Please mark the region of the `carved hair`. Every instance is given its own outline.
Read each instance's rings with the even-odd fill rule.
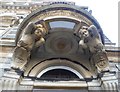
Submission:
[[[99,36],[99,34],[97,28],[93,25],[91,25],[88,29],[90,36],[93,37],[100,39]]]

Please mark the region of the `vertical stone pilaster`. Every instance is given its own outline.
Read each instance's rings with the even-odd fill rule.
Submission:
[[[2,80],[2,84],[1,88],[3,88],[0,90],[17,90],[18,84],[18,79],[7,78],[3,77]]]
[[[19,81],[21,77],[22,76],[18,74],[14,71],[9,71],[5,73],[1,79],[1,84],[0,85],[1,91],[4,90],[14,90],[14,91],[18,89],[19,85]]]
[[[102,84],[101,86],[103,90],[108,90],[114,92],[114,91],[117,92],[118,88],[118,81],[115,75],[113,74],[114,75],[108,74],[106,74],[101,78]]]

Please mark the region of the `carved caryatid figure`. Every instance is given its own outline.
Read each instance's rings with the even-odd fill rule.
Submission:
[[[81,39],[79,43],[79,46],[84,49],[82,50],[85,51],[85,49],[88,49],[91,55],[90,59],[92,59],[90,60],[95,63],[92,63],[97,67],[98,71],[99,72],[108,70],[108,65],[109,67],[108,60],[104,47],[103,49],[103,46],[105,45],[102,44],[101,39],[98,32],[97,28],[93,25],[92,25],[89,27],[83,26],[79,31],[79,35]]]
[[[90,27],[83,26],[81,29],[80,28],[79,35],[81,39],[79,43],[79,45],[83,47],[84,49],[89,48],[89,49],[91,53],[95,53],[102,50],[103,52],[103,45],[100,38],[99,34],[95,26],[91,25]]]
[[[47,32],[42,24],[29,23],[25,29],[23,34],[19,41],[18,41],[17,45],[14,50],[13,57],[13,62],[11,67],[15,69],[25,70],[24,69],[27,62],[30,57],[31,51],[33,48],[37,48],[38,47],[44,43],[45,43],[45,39],[43,38],[44,36]]]

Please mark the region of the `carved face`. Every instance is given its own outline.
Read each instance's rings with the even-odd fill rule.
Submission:
[[[80,32],[80,36],[84,38],[85,38],[89,37],[89,33],[88,30],[84,29],[81,29]]]
[[[35,30],[34,34],[38,37],[41,37],[42,35],[42,31],[40,29],[36,29],[38,30]]]

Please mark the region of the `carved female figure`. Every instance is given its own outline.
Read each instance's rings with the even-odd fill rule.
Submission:
[[[108,59],[104,48],[102,47],[104,46],[101,41],[97,28],[93,25],[92,25],[89,27],[84,26],[80,29],[79,34],[79,35],[81,39],[79,43],[79,46],[85,51],[84,49],[88,49],[91,55],[89,56],[91,56],[90,59],[93,63],[94,61],[94,65],[97,67],[98,71],[99,72],[108,70]]]
[[[44,43],[45,43],[45,39],[42,37],[45,35],[47,31],[45,29],[42,24],[39,24],[29,23],[26,28],[25,27],[24,33],[21,38],[18,42],[17,45],[14,50],[13,57],[13,62],[11,67],[17,69],[24,70],[25,65],[27,62],[30,56],[31,51],[33,48],[37,48],[38,47]]]

